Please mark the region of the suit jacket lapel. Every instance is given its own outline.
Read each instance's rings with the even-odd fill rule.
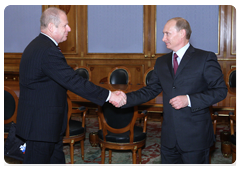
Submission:
[[[191,44],[185,53],[181,61],[179,66],[178,67],[175,77],[175,78],[180,74],[182,70],[189,61],[191,58],[191,53],[195,51],[192,45]]]
[[[169,55],[167,59],[167,63],[169,70],[169,71],[171,75],[173,79],[174,77],[174,73],[172,63],[172,53],[167,54]]]

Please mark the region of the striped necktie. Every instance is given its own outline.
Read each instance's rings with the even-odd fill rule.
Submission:
[[[178,61],[177,60],[178,56],[175,52],[174,54],[174,61],[173,59],[174,67],[174,73],[175,75],[178,68]]]
[[[59,46],[56,47],[58,48],[60,52],[62,52]]]

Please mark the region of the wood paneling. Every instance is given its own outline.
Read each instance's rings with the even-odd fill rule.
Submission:
[[[77,5],[79,6],[69,5],[63,6],[55,5],[58,7],[66,11],[71,29],[67,41],[60,44],[62,51],[66,58],[69,65],[73,68],[80,66],[88,66],[92,73],[92,82],[97,84],[102,81],[106,80],[108,73],[113,67],[122,65],[128,67],[132,76],[132,84],[138,84],[143,82],[143,76],[145,71],[149,68],[154,66],[157,57],[160,57],[164,54],[156,54],[156,44],[155,40],[156,36],[156,5],[144,5],[143,12],[144,14],[143,23],[144,44],[143,53],[124,54],[124,53],[119,54],[115,53],[108,54],[96,53],[88,53],[87,48],[87,5]],[[222,5],[219,8],[219,52],[217,56],[223,72],[225,81],[227,80],[227,73],[232,67],[236,67],[236,11],[235,7]],[[16,75],[19,69],[19,65],[22,53],[4,53],[4,71],[7,76],[12,73]],[[234,106],[236,102],[235,94],[228,94],[227,98],[216,105],[221,106]],[[49,6],[43,6],[44,11]]]
[[[232,23],[231,27],[232,25],[231,30],[231,49],[230,47],[231,51],[231,55],[236,55],[236,35],[235,37],[236,33],[236,8],[232,6]]]
[[[116,64],[110,64],[112,63],[107,64],[105,63],[99,64],[91,63],[93,64],[88,64],[86,65],[90,68],[92,75],[92,82],[96,84],[98,84],[101,82],[107,82],[102,80],[104,80],[108,77],[108,73],[112,71],[111,70],[115,67],[120,66],[122,65]],[[128,68],[131,75],[131,84],[142,84],[143,80],[144,70],[144,65],[140,64],[125,64],[124,66]]]

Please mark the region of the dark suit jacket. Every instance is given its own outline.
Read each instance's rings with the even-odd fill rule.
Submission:
[[[20,93],[17,120],[17,134],[21,137],[27,140],[55,142],[60,139],[60,135],[65,132],[67,117],[67,98],[66,91],[69,90],[99,105],[103,105],[107,98],[109,93],[109,91],[96,85],[77,75],[73,69],[67,64],[65,58],[53,42],[46,36],[41,34],[33,40],[26,48],[23,53],[20,64]]]
[[[176,141],[183,151],[190,151],[206,149],[212,145],[215,139],[209,110],[209,106],[210,106],[224,99],[227,94],[227,88],[224,81],[222,72],[216,56],[214,53],[201,50],[194,48],[190,45],[190,46],[184,55],[178,68],[176,75],[174,76],[172,64],[172,53],[170,53],[158,58],[155,64],[149,85],[135,92],[129,93],[127,95],[127,104],[123,107],[128,107],[144,103],[156,97],[159,93],[163,92],[163,107],[164,111],[163,116],[163,120],[161,136],[161,144],[169,148],[175,147]],[[189,95],[191,103],[191,107],[186,107],[176,111],[169,103],[170,99],[179,95],[188,95]]]

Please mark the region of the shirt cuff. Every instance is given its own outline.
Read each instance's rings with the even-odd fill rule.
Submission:
[[[111,91],[109,89],[109,94],[106,100],[106,102],[108,102],[110,98],[111,94]]]
[[[189,95],[186,95],[188,99],[188,107],[191,107],[191,103]]]

